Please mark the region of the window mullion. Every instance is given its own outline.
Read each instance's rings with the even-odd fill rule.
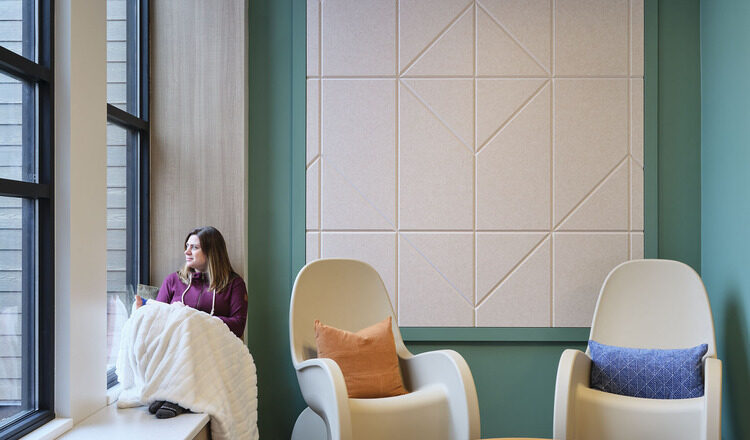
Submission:
[[[10,336],[21,343],[20,348],[9,352],[20,364],[20,375],[11,373],[11,378],[20,378],[20,385],[12,395],[20,397],[21,404],[17,416],[6,419],[0,424],[0,438],[13,440],[19,438],[54,418],[54,262],[53,143],[54,135],[53,112],[53,0],[18,1],[19,8],[5,8],[3,19],[21,25],[13,28],[18,34],[7,41],[19,41],[18,45],[5,47],[0,46],[0,73],[16,78],[19,82],[4,81],[4,101],[10,110],[4,121],[4,145],[13,156],[9,178],[0,178],[0,197],[21,199],[20,203],[11,199],[6,199],[3,209],[8,209],[11,227],[4,230],[8,235],[4,237],[5,263],[8,269],[7,286],[12,294],[9,311],[20,314],[9,322],[16,322],[20,331],[11,331]],[[11,51],[10,47],[22,54]]]
[[[116,107],[111,104],[107,104],[107,119],[108,121],[119,125],[129,129],[133,129],[141,131],[147,131],[149,127],[148,122],[139,118],[138,117]]]
[[[36,313],[36,245],[35,241],[36,231],[36,201],[32,199],[24,199],[22,205],[22,384],[21,388],[22,408],[34,408],[36,403],[36,373],[37,369],[36,354],[36,328],[37,324]]]
[[[33,198],[49,198],[51,195],[51,190],[50,185],[42,183],[36,183],[0,178],[0,196]]]
[[[138,100],[139,95],[138,90],[138,51],[139,47],[138,42],[138,0],[127,0],[126,38],[127,46],[126,80],[127,112],[137,117],[140,117],[139,111]]]
[[[149,44],[149,0],[140,0],[140,4],[138,10],[139,17],[138,24],[138,39],[139,51],[138,55],[139,77],[138,86],[139,100],[139,117],[143,120],[149,122],[149,55],[150,51]],[[145,136],[148,137],[148,132]]]

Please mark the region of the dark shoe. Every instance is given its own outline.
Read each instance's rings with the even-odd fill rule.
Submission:
[[[155,414],[158,410],[158,409],[166,402],[162,400],[162,401],[157,400],[155,401],[154,401],[149,405],[148,410],[150,414]]]
[[[173,418],[174,417],[181,414],[186,411],[186,409],[174,403],[170,402],[164,402],[160,408],[156,412],[156,418],[161,419]]]

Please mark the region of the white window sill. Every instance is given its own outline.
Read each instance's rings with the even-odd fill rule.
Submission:
[[[66,418],[56,418],[43,425],[32,432],[21,438],[21,440],[52,440],[58,438],[73,427],[73,423],[72,419]]]
[[[170,419],[157,419],[149,413],[147,407],[141,407],[125,409],[118,409],[117,405],[111,404],[84,420],[59,439],[66,440],[128,440],[140,438],[157,438],[167,440],[193,440],[209,422],[210,418],[208,414],[196,413],[186,413]]]
[[[114,403],[119,395],[121,388],[119,384],[107,391],[108,405],[73,427],[73,419],[65,418],[56,418],[25,436],[20,440],[52,440],[56,439],[71,440],[130,440],[134,438],[157,438],[165,440],[192,440],[208,425],[210,418],[208,414],[196,413],[188,413],[169,419],[157,419],[147,411],[147,407],[141,407],[125,409],[118,409]]]

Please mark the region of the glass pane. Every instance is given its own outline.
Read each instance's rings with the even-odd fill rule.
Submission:
[[[33,328],[35,288],[34,261],[34,201],[0,196],[0,427],[15,417],[35,408],[36,402],[34,387],[35,380],[35,337],[28,329]]]
[[[133,301],[133,284],[135,267],[130,261],[130,237],[133,228],[128,228],[129,220],[128,194],[131,189],[127,186],[128,145],[133,145],[134,137],[125,129],[113,124],[108,124],[107,129],[107,349],[107,369],[114,368],[119,348],[120,331],[124,322],[127,318]]]
[[[129,47],[137,42],[129,38],[129,34],[134,36],[136,32],[129,32],[129,27],[136,25],[129,22],[128,17],[130,10],[135,7],[135,2],[131,0],[107,0],[107,102],[123,110],[128,111],[137,116],[137,106],[134,98],[136,89],[135,60],[130,59],[133,51],[129,51]]]
[[[35,62],[36,60],[36,46],[35,42],[36,38],[35,28],[36,10],[35,12],[36,0],[0,0],[0,45]]]
[[[35,119],[35,87],[31,85],[0,73],[0,178],[19,180],[31,182],[36,182],[36,164]]]

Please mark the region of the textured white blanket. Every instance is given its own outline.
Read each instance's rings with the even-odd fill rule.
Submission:
[[[116,370],[122,389],[117,406],[123,408],[144,405],[155,400],[165,400],[176,403],[195,412],[208,413],[211,417],[211,432],[213,440],[232,439],[258,440],[256,371],[252,357],[241,340],[235,336],[221,320],[206,313],[178,304],[166,304],[150,300],[147,305],[134,312],[124,325]]]

